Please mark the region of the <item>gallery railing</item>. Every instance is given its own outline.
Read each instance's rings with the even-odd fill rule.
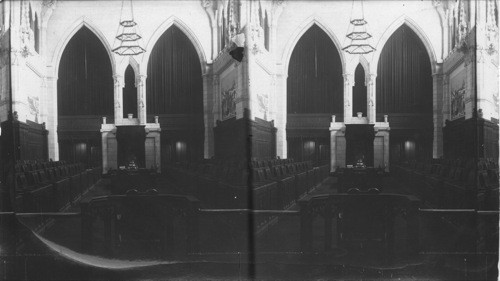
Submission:
[[[271,237],[274,224],[278,229],[280,220],[292,220],[286,236],[296,236],[290,251],[300,254],[329,252],[333,247],[348,249],[353,240],[380,241],[386,251],[380,254],[390,257],[394,254],[394,248],[397,243],[405,243],[405,254],[466,253],[498,253],[498,211],[482,211],[463,209],[419,209],[419,201],[413,196],[390,194],[337,194],[307,197],[299,201],[299,210],[200,209],[198,199],[186,196],[139,193],[135,194],[98,197],[82,204],[82,213],[0,213],[0,231],[2,255],[14,254],[23,239],[18,221],[41,217],[58,221],[71,219],[81,221],[81,248],[76,250],[92,254],[101,252],[107,256],[117,256],[117,242],[136,239],[149,239],[159,244],[164,257],[185,257],[190,254],[216,251],[227,252],[238,252],[251,251],[245,244],[251,235],[247,231],[253,230],[257,239],[281,240],[285,237]],[[277,252],[284,251],[271,246],[267,250]],[[242,237],[241,241],[229,242],[236,237]],[[145,233],[153,233],[148,236],[140,236]],[[255,223],[266,221],[265,225]]]

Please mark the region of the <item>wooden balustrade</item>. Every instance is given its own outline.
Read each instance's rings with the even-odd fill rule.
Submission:
[[[393,255],[394,237],[394,221],[397,216],[403,217],[406,221],[406,232],[409,251],[415,253],[419,246],[418,242],[419,232],[418,209],[420,201],[416,197],[394,194],[341,194],[321,195],[303,199],[299,201],[301,222],[301,251],[306,252],[313,252],[313,220],[318,216],[322,216],[324,220],[324,249],[327,251],[331,249],[333,236],[332,229],[332,221],[336,217],[337,225],[337,236],[342,239],[349,230],[349,225],[359,224],[362,220],[366,222],[368,227],[373,227],[379,222],[382,227],[380,235],[386,239],[386,249],[389,256]],[[364,234],[375,232],[377,229],[367,229]]]
[[[154,224],[160,234],[160,242],[163,254],[169,255],[173,253],[174,231],[174,217],[183,217],[187,223],[186,246],[187,244],[186,253],[195,252],[198,247],[198,217],[199,201],[194,197],[164,194],[156,194],[152,191],[147,191],[144,193],[136,193],[124,195],[112,195],[93,198],[89,201],[81,202],[82,218],[82,249],[86,252],[92,252],[92,224],[97,218],[101,218],[104,222],[104,237],[106,249],[104,250],[110,255],[114,254],[118,220],[130,219],[137,223],[149,223],[144,221],[145,218],[152,219],[160,225]]]

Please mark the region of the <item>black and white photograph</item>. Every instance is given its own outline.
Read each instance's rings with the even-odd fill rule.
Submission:
[[[499,280],[499,0],[15,0],[0,0],[0,280]]]

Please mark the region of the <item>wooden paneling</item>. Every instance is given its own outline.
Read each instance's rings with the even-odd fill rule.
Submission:
[[[222,121],[218,121],[217,125],[214,129],[215,153],[215,157],[220,159],[247,160],[247,155],[253,158],[261,159],[272,158],[276,157],[276,132],[277,130],[274,126],[274,122],[270,121],[266,121],[258,118],[254,121],[245,117],[240,119],[232,118]],[[248,149],[252,150],[249,153]]]
[[[255,117],[255,121],[250,121],[250,132],[252,136],[252,149],[251,154],[252,158],[263,159],[271,158],[275,158],[276,154],[276,132],[277,130],[274,126],[274,121],[269,122]]]
[[[15,156],[17,160],[48,160],[48,140],[47,138],[48,132],[45,128],[45,124],[39,124],[28,120],[27,123],[21,122],[16,120],[12,121],[9,120],[2,123],[2,131],[7,132],[12,130],[17,148],[15,151]],[[9,139],[6,133],[3,139],[7,142]],[[8,147],[8,145],[4,143],[3,147]]]
[[[443,138],[444,156],[451,159],[458,158],[464,159],[475,158],[491,158],[498,159],[498,142],[499,132],[497,124],[481,118],[474,117],[466,120],[462,118],[451,121],[446,120],[446,124],[443,128]]]
[[[60,134],[66,132],[73,132],[77,131],[84,132],[100,132],[102,121],[102,116],[92,116],[86,115],[88,116],[59,116],[58,123],[58,133]],[[113,116],[107,116],[107,123],[113,123]]]

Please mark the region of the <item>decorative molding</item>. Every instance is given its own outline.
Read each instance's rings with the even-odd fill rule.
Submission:
[[[34,64],[29,61],[26,61],[26,66],[30,69],[39,77],[44,78],[44,76],[37,68]]]

